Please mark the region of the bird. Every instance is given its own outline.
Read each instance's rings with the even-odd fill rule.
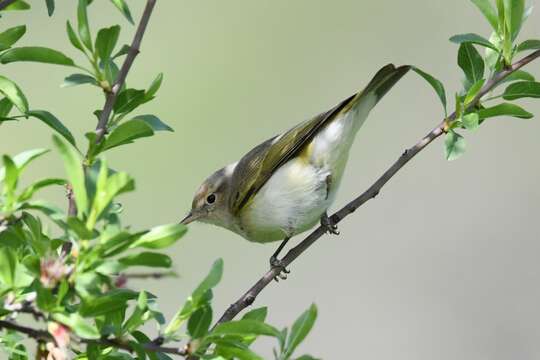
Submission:
[[[186,225],[194,221],[204,222],[225,228],[252,242],[261,243],[281,241],[280,245],[270,258],[271,268],[280,267],[280,278],[284,279],[289,272],[282,264],[278,257],[290,238],[311,228],[320,223],[329,233],[340,234],[326,213],[334,201],[347,163],[351,146],[358,131],[365,121],[370,111],[378,102],[411,68],[407,65],[396,67],[391,63],[380,69],[364,89],[342,101],[331,109],[301,123],[281,134],[273,137],[256,146],[238,161],[223,167],[212,174],[200,185],[193,198],[191,209],[180,223]]]

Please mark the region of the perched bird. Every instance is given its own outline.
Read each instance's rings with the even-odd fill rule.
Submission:
[[[195,194],[191,210],[181,223],[186,224],[197,221],[218,225],[234,232],[253,242],[263,243],[282,240],[280,246],[270,259],[271,267],[282,267],[278,255],[290,238],[313,227],[320,221],[332,233],[337,233],[337,227],[329,221],[327,210],[334,200],[347,162],[350,148],[357,132],[374,106],[411,67],[407,66],[396,67],[390,64],[379,70],[363,91],[354,94],[331,109],[297,125],[283,134],[274,137],[257,146],[238,161],[218,170],[205,180]]]

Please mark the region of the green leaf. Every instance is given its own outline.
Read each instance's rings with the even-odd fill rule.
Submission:
[[[460,135],[452,130],[450,130],[447,134],[445,138],[445,142],[446,158],[449,162],[457,159],[462,156],[465,152],[466,148],[466,144],[464,138]]]
[[[462,43],[459,48],[458,53],[458,64],[465,74],[467,79],[469,80],[470,84],[474,84],[483,78],[484,72],[484,62],[481,56],[473,45],[469,43]]]
[[[172,261],[170,257],[164,254],[157,253],[151,252],[141,252],[143,253],[133,254],[117,259],[121,264],[125,266],[141,266],[163,268],[170,268],[172,265]]]
[[[130,143],[139,138],[152,136],[154,132],[150,125],[142,120],[130,120],[125,122],[124,122],[114,129],[104,142],[103,150],[107,150],[115,147]]]
[[[2,98],[4,99],[0,100],[0,118],[2,118],[8,116],[13,106],[13,103],[7,98]]]
[[[116,114],[126,113],[130,112],[140,105],[147,101],[145,97],[145,90],[129,89],[120,92],[118,96],[115,104],[113,109]]]
[[[536,50],[540,49],[540,40],[532,39],[531,40],[527,40],[518,45],[516,51],[519,52],[531,50]]]
[[[468,43],[476,44],[479,45],[498,51],[498,50],[490,41],[483,37],[477,34],[471,33],[467,33],[465,34],[461,34],[452,36],[449,40],[457,44]]]
[[[37,47],[22,47],[10,49],[0,55],[0,62],[4,64],[23,61],[47,63],[52,64],[71,66],[75,65],[72,59],[60,52],[56,50],[44,47]]]
[[[465,106],[469,105],[474,99],[478,94],[482,88],[486,80],[482,79],[481,79],[470,87],[465,97],[465,101],[464,102]]]
[[[137,241],[132,244],[131,248],[140,247],[152,249],[159,249],[167,247],[171,245],[181,238],[187,231],[187,226],[180,224],[169,224],[155,227],[140,237]]]
[[[534,98],[540,98],[540,82],[526,81],[519,81],[521,82],[516,82],[509,85],[504,92],[503,97],[506,100],[513,100],[521,98],[529,97]]]
[[[145,94],[145,97],[148,99],[152,98],[157,92],[161,86],[163,79],[163,73],[159,73],[154,80],[153,80]]]
[[[484,119],[499,116],[511,116],[519,118],[528,119],[532,118],[534,115],[528,112],[522,108],[517,105],[509,103],[503,103],[492,107],[479,110],[478,113],[481,119]]]
[[[54,115],[47,111],[43,110],[32,110],[27,112],[27,115],[37,118],[46,124],[58,133],[63,137],[71,144],[76,147],[75,139],[69,130],[63,125],[61,121],[57,119]]]
[[[72,217],[68,217],[67,222],[67,223],[69,227],[80,239],[85,240],[89,240],[95,238],[98,234],[98,233],[91,230],[87,229],[84,222],[78,218]]]
[[[88,50],[93,51],[92,42],[89,25],[88,21],[87,8],[88,5],[87,0],[79,0],[78,7],[77,15],[78,23],[78,32],[81,40]]]
[[[69,21],[67,21],[66,24],[66,30],[68,37],[69,40],[74,47],[84,52],[84,49],[82,44],[78,37]]]
[[[130,11],[128,6],[124,0],[111,0],[111,1],[121,12],[128,21],[132,24],[134,24]]]
[[[501,81],[498,85],[505,83],[517,81],[521,80],[528,81],[535,81],[535,77],[531,74],[525,71],[521,70],[517,70],[509,75]]]
[[[8,287],[12,287],[15,283],[16,272],[17,266],[17,258],[15,252],[10,247],[0,246],[0,280],[4,285]]]
[[[49,179],[44,179],[36,182],[29,186],[24,189],[19,197],[18,201],[25,201],[29,199],[39,190],[52,185],[58,185],[63,186],[67,183],[64,179],[54,178],[47,178]]]
[[[85,184],[85,179],[82,164],[82,159],[74,147],[65,143],[57,136],[53,134],[53,141],[58,150],[61,154],[63,159],[65,168],[68,176],[68,179],[73,189],[79,215],[83,214],[88,209],[88,201]]]
[[[491,3],[491,0],[471,0],[478,8],[479,9],[495,31],[497,31],[498,27],[498,19],[497,14]]]
[[[264,322],[266,318],[268,312],[268,308],[266,307],[260,307],[262,308],[257,308],[250,311],[245,314],[242,318],[243,319],[249,319]]]
[[[524,15],[525,5],[525,0],[504,0],[505,14],[505,18],[509,30],[511,35],[511,40],[515,39],[520,31]]]
[[[299,344],[304,340],[311,330],[313,326],[317,316],[317,309],[315,305],[316,304],[312,304],[309,309],[304,312],[295,322],[292,327],[288,339],[285,351],[285,357],[287,358],[291,356]]]
[[[18,86],[14,82],[9,79],[5,77],[0,75],[0,92],[7,98],[18,108],[21,113],[26,113],[28,110],[28,102],[25,96]]]
[[[192,339],[196,339],[204,337],[208,333],[212,320],[212,308],[209,306],[203,306],[193,313],[190,317],[188,321],[187,327],[188,333]]]
[[[113,55],[112,59],[114,59],[121,56],[125,55],[129,53],[131,47],[128,45],[126,44],[125,43],[117,53]]]
[[[184,321],[199,308],[204,305],[207,294],[209,294],[212,288],[216,286],[220,281],[223,273],[223,259],[218,259],[213,264],[209,273],[194,291],[183,306],[181,310],[177,312],[164,331],[165,336],[169,336],[175,333],[181,326]]]
[[[137,301],[137,305],[134,310],[131,316],[126,321],[122,327],[126,331],[131,333],[145,322],[144,316],[148,309],[148,297],[146,292],[142,290],[139,294]]]
[[[239,336],[262,335],[270,336],[274,337],[278,337],[281,332],[272,326],[265,323],[254,320],[248,319],[241,319],[243,320],[231,321],[219,324],[211,333],[210,336],[217,336],[228,335]]]
[[[12,196],[15,191],[17,184],[19,175],[19,171],[16,165],[12,159],[7,155],[3,155],[3,160],[5,172],[4,187],[4,191],[8,196]]]
[[[55,0],[46,0],[47,11],[49,16],[52,16],[54,12],[55,8]]]
[[[10,48],[14,44],[25,34],[26,30],[26,26],[24,25],[14,27],[10,28],[1,33],[0,34],[0,51]]]
[[[214,360],[237,359],[240,360],[263,360],[263,358],[255,353],[251,350],[243,343],[239,341],[235,341],[230,339],[215,339],[214,341],[217,346],[215,351],[216,355],[221,355],[210,360]]]
[[[79,313],[84,317],[94,317],[102,315],[122,309],[126,307],[128,301],[137,298],[138,294],[132,290],[122,289],[115,289],[105,294],[85,302],[80,306]]]
[[[477,129],[479,127],[480,119],[478,113],[471,113],[464,115],[462,118],[462,123],[465,128],[472,131]]]
[[[95,325],[93,325],[82,318],[79,314],[75,313],[68,314],[60,313],[53,313],[52,316],[54,320],[67,326],[73,330],[75,334],[84,339],[98,339],[101,337]]]
[[[60,87],[67,87],[79,85],[84,84],[90,84],[92,85],[99,86],[97,80],[93,77],[89,75],[79,73],[75,73],[70,75],[65,78],[63,83]]]
[[[108,28],[104,28],[99,31],[96,38],[96,42],[95,47],[97,51],[99,58],[103,60],[108,60],[111,56],[112,52],[114,49],[118,40],[120,31],[120,26],[116,25]]]
[[[445,116],[447,115],[447,103],[446,94],[444,86],[440,81],[429,74],[416,67],[411,68],[423,78],[430,84],[437,94],[440,100],[443,105]]]
[[[144,122],[151,127],[153,131],[167,131],[174,132],[174,130],[169,126],[163,122],[157,117],[154,115],[146,114],[148,115],[139,115],[132,119],[133,120],[140,120]]]
[[[17,155],[12,159],[18,170],[20,174],[28,164],[35,159],[48,152],[50,150],[44,149],[34,149],[32,150],[25,151]],[[5,176],[5,168],[0,168],[0,182],[4,180]]]
[[[134,190],[134,181],[127,173],[121,172],[117,172],[109,176],[106,161],[102,160],[96,188],[96,192],[89,217],[87,221],[87,226],[89,229],[94,227],[95,223],[101,214],[109,205],[115,197],[125,192]]]
[[[318,359],[310,355],[306,354],[304,355],[303,355],[295,359],[296,360],[321,360],[319,359]]]
[[[25,1],[21,0],[17,0],[4,8],[3,10],[5,11],[12,10],[27,10],[31,8],[31,6]]]

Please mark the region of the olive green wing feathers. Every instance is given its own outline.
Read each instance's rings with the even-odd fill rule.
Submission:
[[[270,139],[254,148],[241,159],[235,168],[232,181],[233,186],[229,205],[232,214],[237,214],[247,205],[278,168],[299,154],[310,141],[323,127],[334,119],[340,114],[346,112],[359,103],[365,94],[375,94],[378,100],[411,68],[407,66],[396,67],[391,64],[380,69],[363,91],[346,99],[330,110],[320,114],[309,120],[302,123],[283,134]]]

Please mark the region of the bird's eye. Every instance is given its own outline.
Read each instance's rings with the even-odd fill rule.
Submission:
[[[209,204],[213,204],[216,200],[216,195],[212,193],[213,194],[208,195],[206,199],[206,202]]]

